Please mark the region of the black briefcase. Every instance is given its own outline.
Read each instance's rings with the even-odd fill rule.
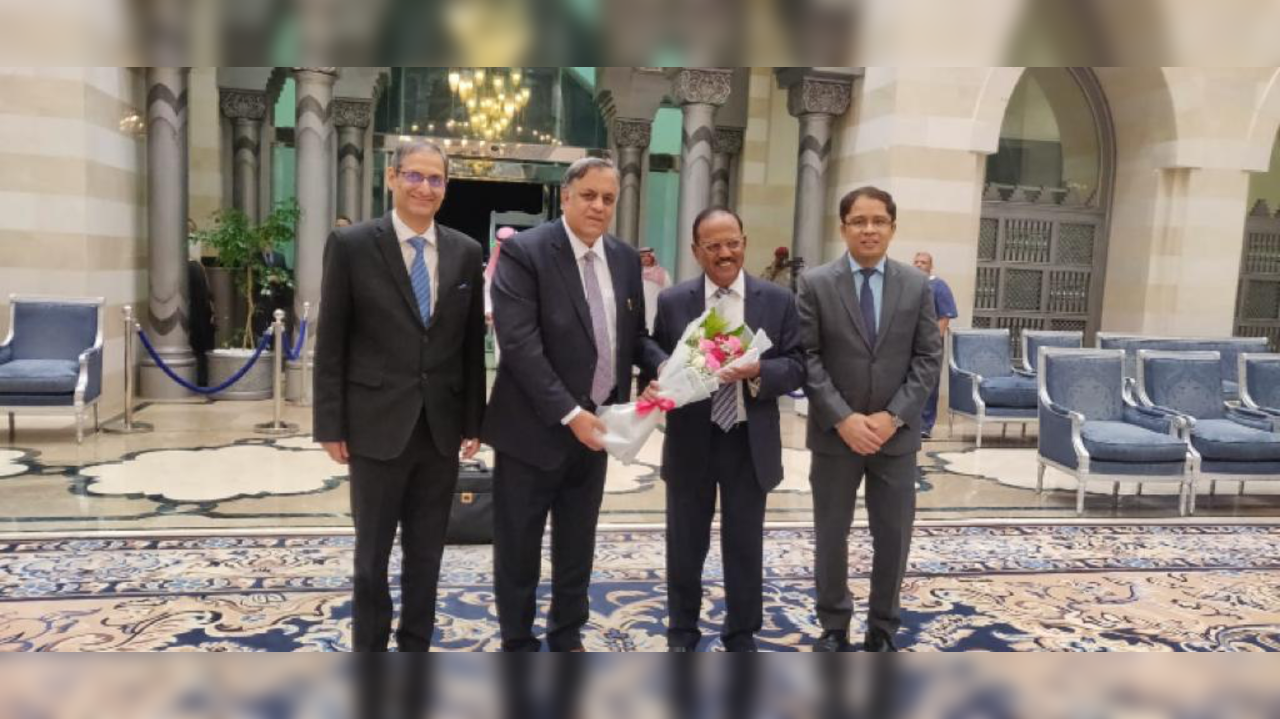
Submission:
[[[454,494],[446,536],[446,544],[489,544],[493,543],[494,525],[493,500],[494,471],[479,460],[464,460],[460,463],[458,481]]]

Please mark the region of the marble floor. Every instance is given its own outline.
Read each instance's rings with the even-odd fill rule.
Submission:
[[[279,438],[254,433],[254,425],[271,419],[271,402],[228,402],[142,405],[135,418],[155,426],[153,433],[127,435],[96,433],[77,446],[69,419],[19,415],[15,440],[0,432],[0,534],[126,532],[164,530],[182,531],[349,527],[346,469],[332,463],[309,438],[310,409],[287,405],[284,419],[299,426],[297,433]],[[918,518],[922,521],[1075,520],[1074,479],[1050,471],[1043,494],[1035,493],[1035,439],[989,430],[982,450],[973,449],[972,424],[956,422],[956,437],[947,437],[944,421],[937,438],[926,443],[920,455]],[[601,522],[613,526],[661,524],[665,502],[662,482],[658,476],[662,435],[656,432],[632,465],[611,462]],[[768,521],[776,527],[811,522],[811,498],[807,484],[809,454],[803,447],[804,419],[787,409],[783,419],[785,479],[769,498]],[[1084,517],[1088,520],[1178,520],[1174,489],[1148,485],[1140,497],[1130,485],[1114,498],[1108,485],[1091,488]],[[1236,485],[1222,485],[1214,498],[1203,487],[1196,518],[1263,520],[1280,517],[1280,483],[1257,482],[1238,495]]]

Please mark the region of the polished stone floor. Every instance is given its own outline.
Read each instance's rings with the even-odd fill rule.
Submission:
[[[96,433],[77,446],[69,419],[19,415],[15,440],[0,432],[0,534],[125,532],[161,530],[235,530],[350,526],[345,469],[332,463],[309,437],[309,408],[286,406],[285,420],[299,425],[297,433],[279,438],[254,433],[254,426],[271,418],[270,402],[228,402],[143,405],[135,417],[156,427],[152,433],[128,435]],[[974,450],[971,424],[956,422],[956,437],[946,437],[945,420],[920,454],[918,518],[922,521],[1075,520],[1075,480],[1050,471],[1044,494],[1035,493],[1035,436],[1001,438],[999,430],[988,429],[982,450]],[[662,434],[655,434],[632,466],[611,462],[601,522],[608,525],[649,525],[662,523],[665,498],[658,472]],[[809,454],[803,447],[804,419],[789,410],[784,411],[785,480],[770,496],[768,520],[776,526],[811,522],[811,498],[807,484]],[[1110,485],[1091,487],[1084,516],[1088,520],[1177,520],[1175,489],[1148,484],[1140,497],[1130,485],[1113,498]],[[1235,484],[1222,484],[1214,497],[1202,486],[1196,518],[1280,519],[1280,483],[1255,482],[1239,496]]]

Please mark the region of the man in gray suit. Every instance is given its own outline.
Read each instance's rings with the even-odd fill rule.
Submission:
[[[892,638],[899,627],[899,594],[907,562],[914,517],[921,410],[939,376],[942,348],[928,278],[915,267],[886,258],[896,227],[897,206],[890,194],[872,186],[849,191],[840,202],[841,231],[848,253],[801,276],[798,287],[798,306],[808,373],[806,391],[810,404],[806,442],[813,455],[810,476],[815,514],[817,610],[823,631],[814,651],[848,651],[853,605],[848,586],[848,536],[859,485],[867,478],[866,502],[874,551],[865,650],[897,651]]]
[[[459,451],[468,458],[476,454],[485,398],[482,251],[476,240],[434,221],[446,193],[448,167],[446,153],[434,143],[418,141],[400,145],[386,171],[386,182],[393,191],[394,209],[382,218],[333,230],[325,249],[314,384],[314,437],[336,463],[349,464],[351,510],[355,531],[352,646],[355,651],[386,652],[391,630],[392,604],[387,565],[399,526],[403,559],[401,582],[402,608],[396,643],[400,651],[428,651],[433,636],[438,578],[448,519],[459,468]]]

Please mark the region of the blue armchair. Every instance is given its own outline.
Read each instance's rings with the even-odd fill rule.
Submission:
[[[1239,395],[1241,404],[1246,408],[1267,414],[1271,419],[1273,431],[1280,431],[1280,354],[1260,353],[1241,353],[1238,358]]]
[[[1037,360],[1040,347],[1070,348],[1078,349],[1083,347],[1084,336],[1082,332],[1070,331],[1023,330],[1020,337],[1023,367],[1024,372],[1033,375],[1037,373]]]
[[[1009,424],[1022,424],[1024,436],[1026,425],[1037,421],[1036,381],[1033,375],[1013,368],[1011,354],[1010,333],[1008,329],[953,329],[948,332],[949,350],[949,376],[948,427],[952,431],[955,414],[976,421],[976,445],[981,448],[983,424],[1000,423],[1004,432]]]
[[[103,351],[103,298],[48,298],[11,295],[9,335],[0,347],[0,412],[7,412],[9,421],[9,441],[14,443],[16,434],[15,413],[74,413],[77,425],[77,443],[82,442],[85,411],[92,408],[95,433],[98,425],[98,402],[101,396]]]
[[[1199,479],[1209,479],[1211,496],[1216,493],[1216,483],[1223,480],[1239,482],[1243,493],[1246,481],[1280,478],[1280,434],[1273,432],[1271,418],[1266,413],[1246,407],[1232,407],[1225,401],[1219,352],[1172,352],[1140,350],[1138,367],[1138,392],[1142,403],[1167,415],[1184,417],[1188,426],[1183,431],[1189,439],[1192,450],[1200,456]]]
[[[1119,482],[1138,482],[1140,491],[1143,482],[1170,482],[1179,484],[1179,514],[1192,512],[1197,459],[1181,432],[1187,423],[1185,419],[1135,405],[1124,388],[1124,353],[1120,350],[1042,348],[1038,356],[1038,396],[1039,426],[1037,492],[1043,491],[1044,472],[1048,466],[1073,476],[1077,482],[1077,514],[1082,516],[1088,482],[1110,482],[1117,499]]]

